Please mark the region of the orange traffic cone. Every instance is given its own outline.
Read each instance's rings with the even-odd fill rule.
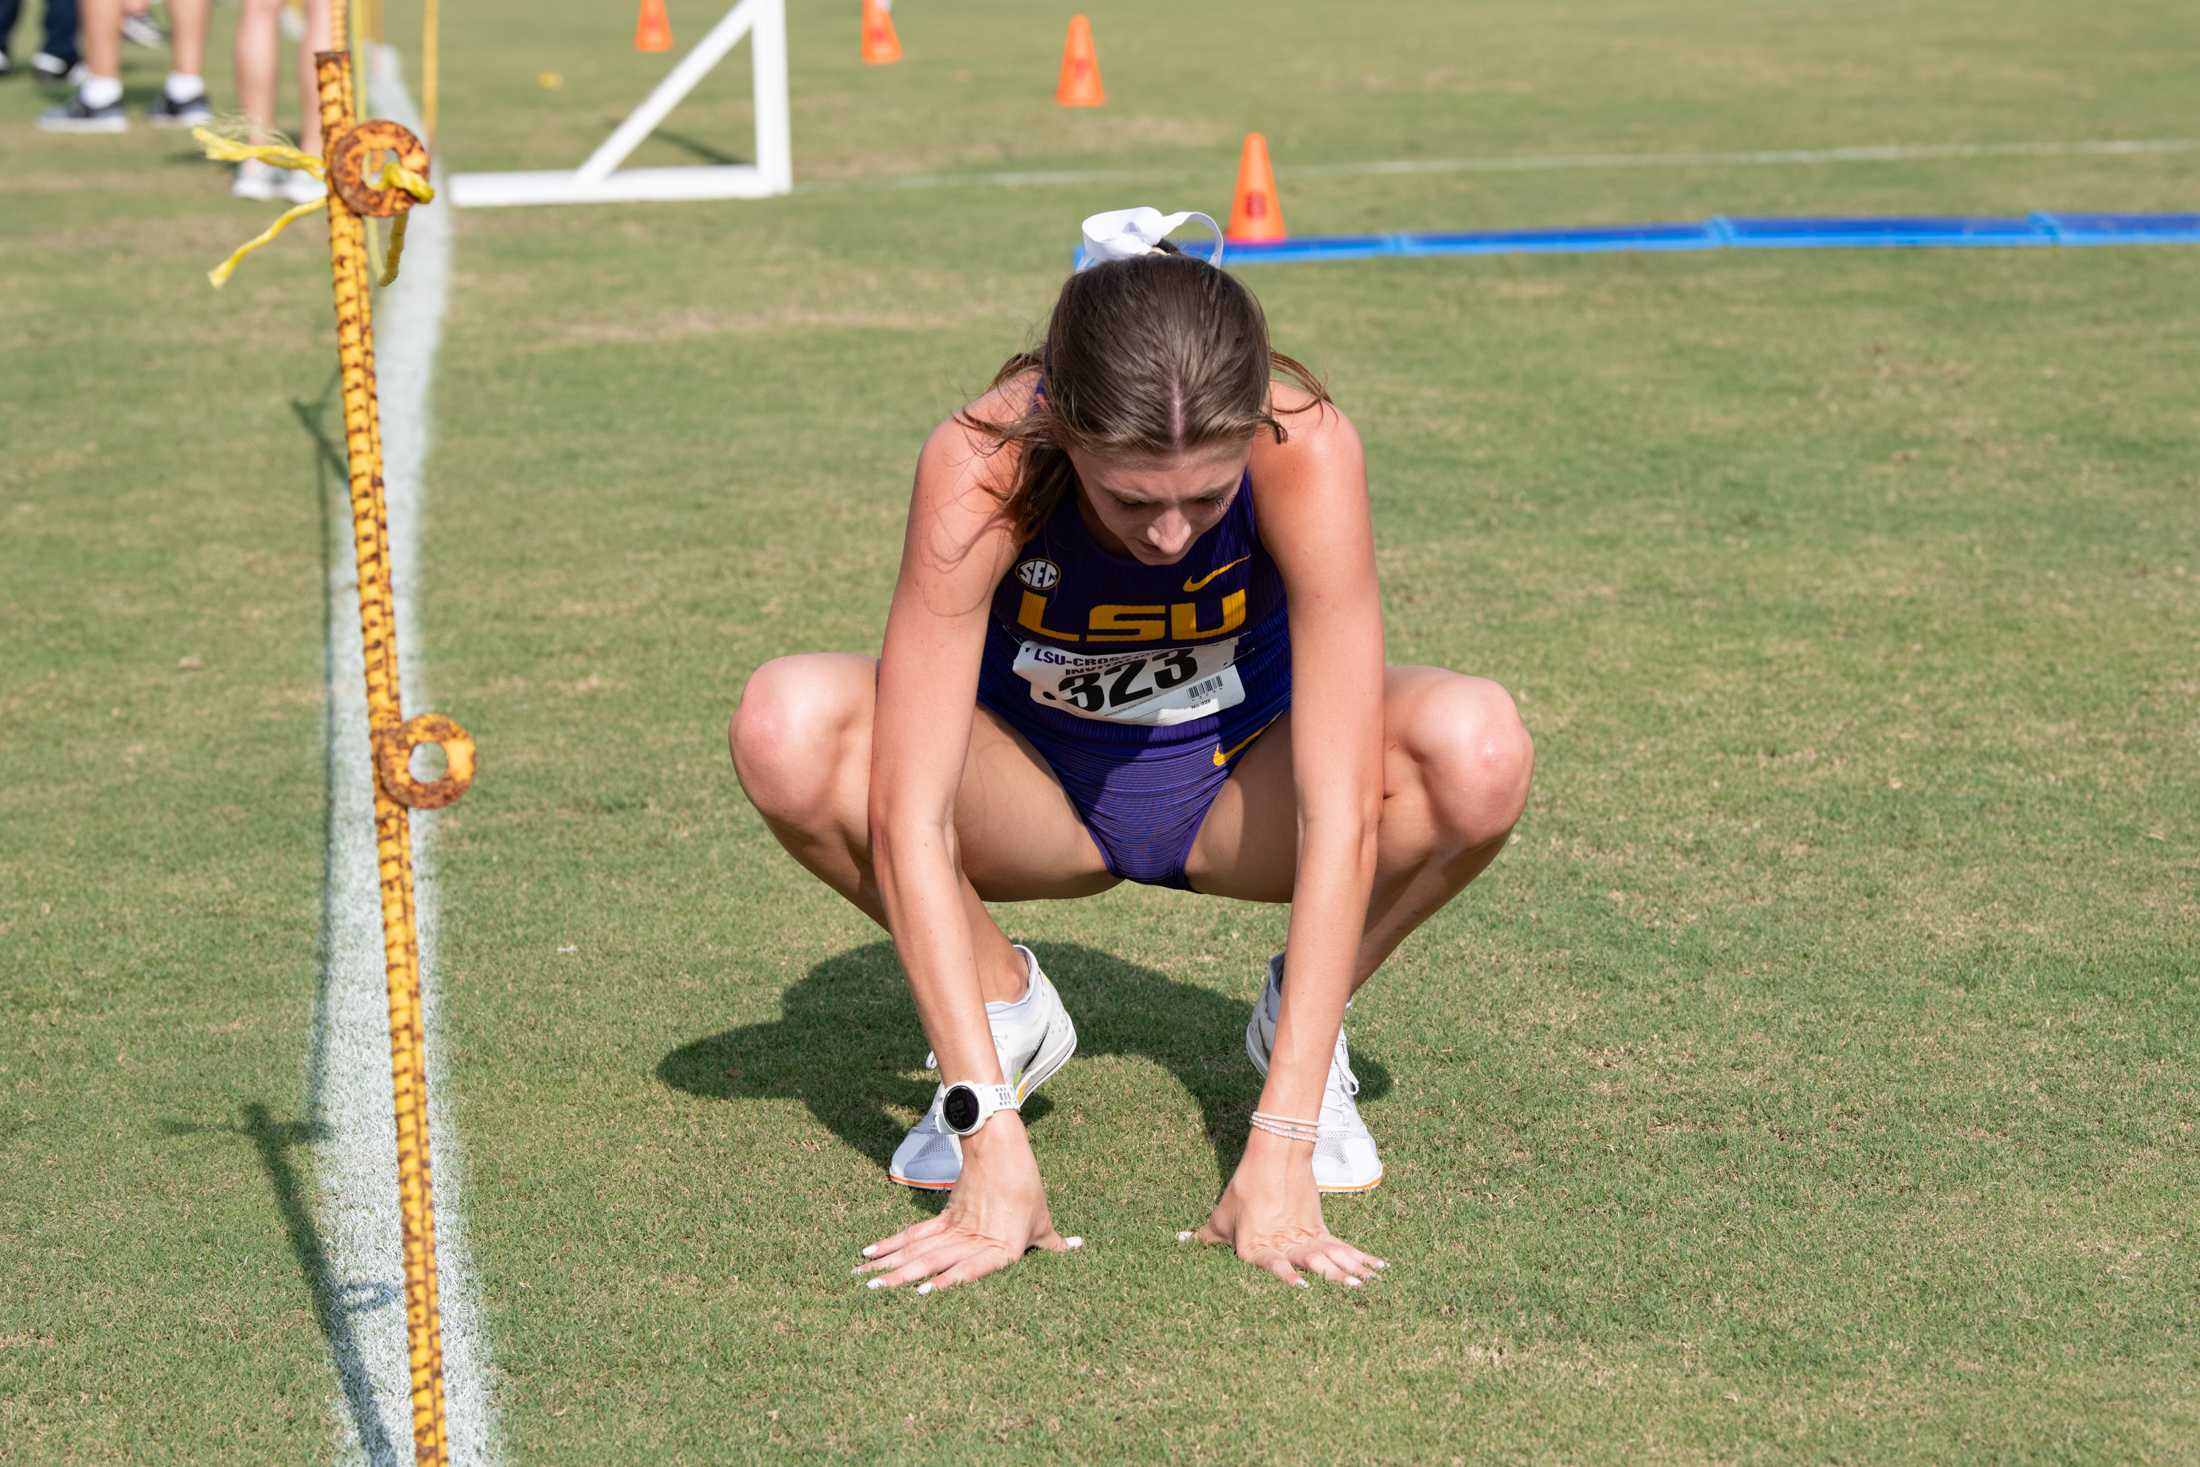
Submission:
[[[662,52],[672,49],[674,43],[664,0],[642,0],[635,33],[634,45],[636,50],[642,52]]]
[[[1103,105],[1105,100],[1090,22],[1084,14],[1076,14],[1070,22],[1059,76],[1056,99],[1059,105],[1067,107],[1095,107]]]
[[[863,63],[873,65],[896,63],[901,59],[901,48],[890,16],[890,0],[862,0],[860,59]]]
[[[1257,243],[1282,241],[1286,233],[1265,137],[1258,131],[1245,136],[1226,239],[1239,243]]]

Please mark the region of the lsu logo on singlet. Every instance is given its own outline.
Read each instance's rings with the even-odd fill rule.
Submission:
[[[1101,603],[1090,607],[1082,630],[1047,625],[1048,601],[1044,594],[1059,584],[1062,572],[1051,560],[1034,558],[1017,566],[1016,575],[1025,588],[1021,593],[1016,623],[1026,631],[1060,642],[1129,643],[1171,641],[1182,643],[1221,637],[1245,625],[1248,594],[1242,588],[1222,594],[1217,605],[1204,606],[1198,601],[1154,603]],[[1196,591],[1243,559],[1187,581],[1186,591]],[[1216,618],[1213,625],[1202,624],[1209,614]]]

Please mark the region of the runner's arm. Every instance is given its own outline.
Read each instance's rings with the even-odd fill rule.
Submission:
[[[1318,1117],[1333,1048],[1352,985],[1375,869],[1382,788],[1385,658],[1363,450],[1351,422],[1331,405],[1286,416],[1290,438],[1283,444],[1257,443],[1252,467],[1263,538],[1285,581],[1292,646],[1292,745],[1298,820],[1297,863],[1289,924],[1286,985],[1261,1109],[1311,1121]]]
[[[972,435],[951,420],[933,432],[920,455],[900,568],[885,631],[872,740],[868,817],[873,864],[892,935],[942,1076],[949,1082],[1004,1082],[985,1013],[962,892],[954,813],[969,744],[989,598],[1016,548],[985,480],[994,463],[978,456]]]

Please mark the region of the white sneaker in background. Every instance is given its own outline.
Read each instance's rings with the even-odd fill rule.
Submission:
[[[278,187],[283,198],[294,205],[324,200],[329,192],[327,185],[309,173],[299,170],[276,170],[279,175]]]
[[[143,48],[153,49],[164,48],[169,45],[169,33],[148,14],[130,15],[125,13],[121,22],[121,36],[126,43]]]
[[[1358,1113],[1354,1098],[1361,1087],[1350,1066],[1347,1039],[1340,1028],[1325,1089],[1313,1162],[1316,1185],[1322,1192],[1360,1192],[1373,1189],[1383,1180],[1383,1169],[1374,1139]],[[1284,955],[1280,953],[1270,960],[1268,979],[1246,1028],[1246,1049],[1251,1062],[1263,1077],[1267,1076],[1281,1000],[1281,986]]]
[[[250,200],[271,201],[279,197],[283,187],[282,172],[257,159],[246,159],[237,165],[231,188],[233,196]]]
[[[1018,945],[1015,950],[1024,958],[1028,973],[1026,994],[1015,1003],[988,1002],[986,1008],[1004,1078],[1022,1103],[1074,1053],[1077,1039],[1074,1026],[1055,989],[1028,948]],[[924,1190],[950,1190],[959,1178],[962,1164],[960,1137],[946,1127],[940,1113],[946,1085],[938,1085],[929,1110],[899,1144],[888,1167],[891,1181]],[[926,1068],[937,1068],[936,1055],[927,1054]]]

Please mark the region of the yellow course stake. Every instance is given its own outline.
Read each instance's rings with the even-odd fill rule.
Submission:
[[[438,120],[439,53],[439,0],[424,0],[422,40],[422,121],[428,143],[432,146],[437,136]]]
[[[315,59],[329,188],[330,255],[359,589],[368,714],[375,771],[375,816],[386,966],[415,1457],[420,1464],[448,1462],[429,1140],[428,1101],[409,810],[446,805],[462,794],[473,773],[473,744],[453,721],[435,716],[403,719],[374,366],[364,215],[402,215],[426,190],[427,151],[407,129],[382,119],[356,123],[349,60],[344,52],[321,52]],[[412,752],[427,742],[442,746],[448,762],[447,776],[432,784],[419,784],[409,771]]]
[[[253,145],[198,128],[194,134],[210,157],[222,161],[256,160],[309,173],[327,186],[331,269],[362,631],[387,986],[415,1461],[444,1467],[448,1460],[430,1157],[427,1075],[409,810],[450,805],[474,778],[475,746],[461,726],[441,715],[403,716],[374,366],[366,216],[394,217],[383,286],[394,281],[401,256],[407,210],[433,199],[426,148],[408,129],[387,120],[358,121],[350,52],[318,52],[315,70],[325,155],[318,159],[282,144]],[[241,261],[320,204],[292,209],[209,274],[212,285],[222,286]],[[441,747],[448,765],[444,777],[426,784],[415,779],[409,765],[415,750],[429,743]],[[345,0],[331,0],[331,33],[346,35]]]
[[[316,55],[316,79],[326,155],[319,160],[282,145],[253,146],[198,130],[197,137],[210,156],[227,162],[253,158],[310,173],[327,184],[331,269],[361,619],[386,970],[415,1461],[443,1466],[448,1460],[430,1157],[427,1077],[409,811],[447,805],[462,795],[474,776],[474,744],[462,728],[440,714],[403,718],[375,374],[365,216],[395,216],[385,285],[394,278],[402,247],[405,211],[434,198],[426,149],[408,129],[387,120],[357,121],[350,54],[335,50]],[[220,287],[242,258],[319,205],[290,211],[210,275]],[[448,763],[445,777],[423,784],[410,771],[412,754],[426,743],[441,747]],[[344,0],[332,0],[331,34],[345,35]]]

